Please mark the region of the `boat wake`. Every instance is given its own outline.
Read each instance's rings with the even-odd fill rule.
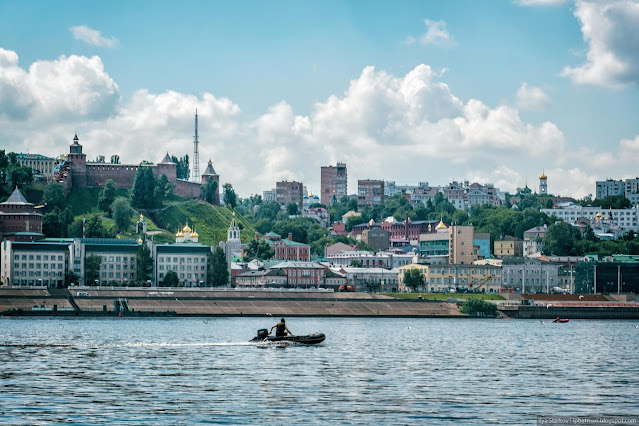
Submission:
[[[252,346],[253,344],[249,342],[205,342],[183,343],[171,343],[163,342],[159,343],[151,342],[135,342],[137,343],[113,344],[85,344],[63,343],[0,343],[0,347],[15,348],[115,348],[138,347],[147,347],[152,348],[156,347],[161,348],[165,347],[169,348],[176,347],[205,347],[228,346]]]

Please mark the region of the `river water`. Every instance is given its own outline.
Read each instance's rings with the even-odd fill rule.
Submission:
[[[273,326],[277,318],[70,319],[0,319],[0,424],[42,424],[54,421],[81,424],[183,424],[206,423],[239,424],[291,424],[314,423],[359,424],[534,424],[538,415],[585,416],[639,415],[639,331],[632,322],[602,321],[575,321],[563,325],[531,320],[405,319],[340,319],[288,318],[289,329],[295,334],[325,333],[328,340],[317,346],[281,346],[248,344],[258,328]]]

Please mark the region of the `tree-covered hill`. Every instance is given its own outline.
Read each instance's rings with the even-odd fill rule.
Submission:
[[[189,227],[198,231],[199,236],[199,242],[208,245],[216,245],[221,241],[225,241],[227,237],[227,231],[233,217],[233,213],[229,208],[218,206],[214,206],[202,201],[189,201],[175,204],[164,209],[160,217],[156,219],[160,227],[169,231],[175,234],[178,229],[182,229],[188,220]],[[236,219],[241,230],[241,235],[242,241],[248,241],[253,238],[256,231],[252,224],[244,217],[236,213]]]

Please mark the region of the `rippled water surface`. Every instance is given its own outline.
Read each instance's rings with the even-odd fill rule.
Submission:
[[[424,424],[451,422],[462,424],[531,424],[540,415],[639,415],[639,330],[631,322],[575,321],[563,325],[537,321],[440,319],[337,319],[289,318],[288,326],[295,334],[325,333],[328,339],[319,346],[258,346],[247,343],[257,329],[274,325],[276,318],[168,319],[0,319],[0,424],[39,424],[58,421],[80,424],[130,423],[135,424],[251,423]]]

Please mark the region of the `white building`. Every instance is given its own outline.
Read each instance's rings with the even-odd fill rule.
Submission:
[[[327,256],[326,260],[335,266],[349,267],[353,260],[361,262],[364,268],[383,268],[390,269],[409,264],[414,263],[415,253],[402,253],[374,252],[354,250],[352,251],[347,251]]]
[[[2,285],[29,285],[62,286],[66,275],[73,268],[72,259],[72,241],[46,242],[13,242],[5,239],[0,246],[1,269],[0,274]]]
[[[613,226],[619,227],[625,232],[632,230],[636,232],[639,231],[639,206],[628,209],[603,209],[599,207],[584,207],[576,205],[560,209],[541,209],[542,212],[550,216],[554,215],[560,219],[567,223],[574,224],[580,219],[584,219],[590,222],[593,228],[597,227],[597,222],[600,221],[608,227]]]

